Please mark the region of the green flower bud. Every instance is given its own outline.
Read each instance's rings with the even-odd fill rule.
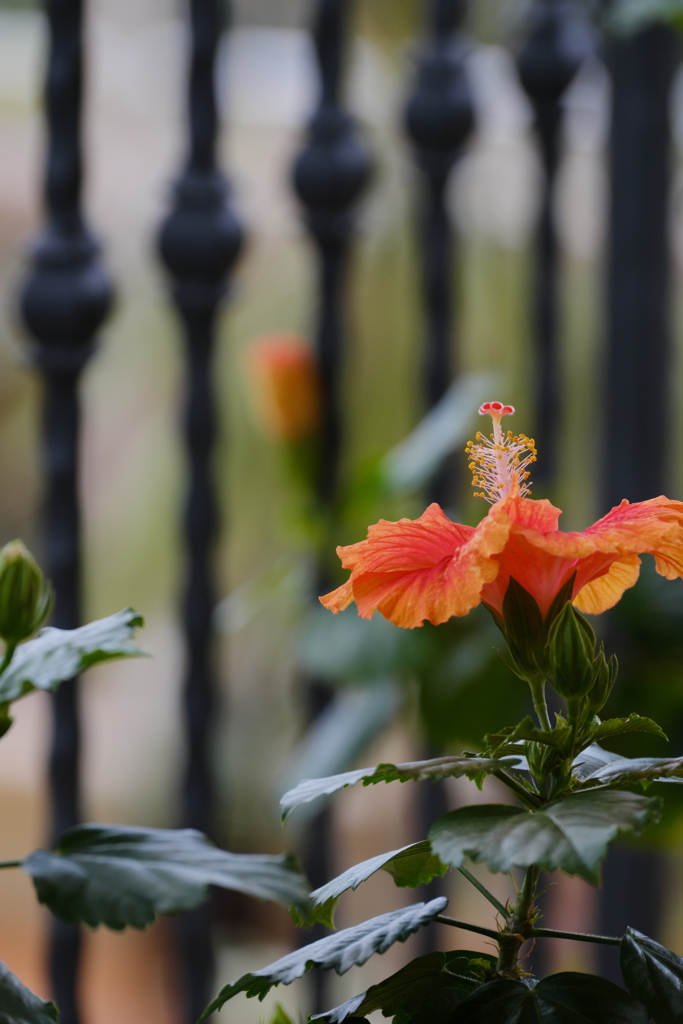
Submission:
[[[33,557],[21,541],[15,539],[0,550],[0,636],[8,646],[13,647],[33,634],[49,615],[52,602],[52,590],[45,581],[42,572]]]
[[[592,682],[588,697],[588,704],[592,714],[596,714],[601,711],[608,699],[615,682],[618,668],[616,656],[612,655],[607,663],[604,651],[604,645],[601,644],[598,654],[594,661]]]
[[[567,603],[554,622],[550,634],[548,648],[548,659],[554,687],[559,694],[569,700],[584,697],[589,691],[593,683],[593,663],[596,638],[591,626],[575,609],[571,604]]]
[[[513,669],[521,678],[528,680],[542,674],[546,636],[543,618],[537,603],[531,594],[511,576],[503,601],[503,630],[507,640]]]

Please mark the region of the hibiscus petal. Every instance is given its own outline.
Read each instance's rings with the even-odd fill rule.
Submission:
[[[623,559],[613,562],[607,572],[590,582],[581,589],[572,602],[580,611],[590,614],[599,614],[612,607],[619,601],[625,590],[631,587],[637,582],[640,570],[641,560],[637,555],[630,555]]]
[[[494,508],[476,529],[452,523],[435,503],[416,521],[404,519],[394,523],[383,521],[369,528],[367,540],[340,550],[344,564],[352,569],[351,579],[344,586],[320,599],[325,606],[336,612],[346,606],[351,591],[361,617],[369,618],[376,609],[392,622],[404,628],[420,627],[425,619],[435,624],[443,622],[455,615],[464,615],[480,602],[482,586],[494,579],[499,567],[491,557],[504,548],[510,529],[510,520],[502,504]]]

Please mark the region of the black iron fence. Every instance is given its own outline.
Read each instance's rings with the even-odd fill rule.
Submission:
[[[612,89],[608,163],[609,212],[604,283],[604,353],[600,395],[601,508],[658,494],[669,486],[673,349],[669,226],[672,158],[670,97],[680,51],[674,31],[663,24],[644,24],[629,35],[601,34],[581,0],[534,0],[515,46],[518,77],[530,101],[542,172],[532,270],[525,299],[532,346],[533,414],[543,457],[536,492],[552,490],[559,473],[559,440],[566,414],[561,350],[563,323],[560,304],[565,266],[556,230],[556,196],[563,155],[564,96],[586,59],[605,61]],[[216,53],[228,25],[222,0],[190,0],[185,9],[187,29],[186,152],[159,235],[159,252],[167,271],[187,360],[184,428],[186,441],[185,577],[179,603],[186,664],[181,714],[185,733],[185,770],[178,822],[215,833],[215,798],[210,751],[216,692],[212,615],[216,600],[215,547],[221,526],[217,510],[215,460],[216,417],[213,366],[217,316],[230,291],[231,275],[243,247],[243,230],[232,206],[231,189],[217,159]],[[45,567],[57,590],[54,624],[69,628],[80,622],[81,528],[78,487],[81,374],[94,350],[113,295],[83,209],[82,128],[85,3],[81,0],[45,0],[49,37],[45,98],[46,150],[43,190],[45,225],[32,251],[19,302],[36,369],[44,380]],[[291,179],[312,244],[310,329],[322,379],[322,454],[317,482],[318,501],[333,513],[338,494],[346,405],[341,383],[346,353],[350,261],[359,202],[369,188],[382,189],[382,161],[373,170],[367,139],[346,106],[344,80],[354,18],[363,0],[315,0],[310,20],[320,86]],[[425,410],[440,400],[461,366],[459,312],[464,303],[455,224],[446,198],[449,182],[477,128],[477,104],[469,70],[472,51],[465,0],[436,0],[418,5],[423,31],[412,84],[406,82],[403,129],[417,166],[415,239],[423,299],[421,404]],[[82,818],[78,681],[74,680],[56,695],[50,764],[51,832],[56,835]],[[186,1020],[194,1020],[207,1001],[212,980],[211,913],[201,912],[182,923],[180,947],[186,976]],[[51,979],[65,1024],[83,1020],[77,997],[79,931],[59,925],[52,934]],[[330,873],[322,831],[313,829],[310,868],[316,884]],[[432,485],[432,497],[449,506],[458,483],[444,471]],[[318,713],[329,697],[314,680],[309,682],[311,715]],[[620,878],[617,864],[606,872],[606,915],[615,913],[611,880]],[[316,586],[328,586],[323,567],[316,572]],[[608,932],[623,925],[605,922]]]

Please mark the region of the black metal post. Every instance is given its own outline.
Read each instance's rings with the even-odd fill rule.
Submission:
[[[405,117],[406,128],[414,148],[415,159],[423,180],[420,221],[423,296],[426,331],[424,350],[424,389],[427,408],[432,407],[443,395],[451,382],[454,369],[453,357],[456,322],[454,315],[454,236],[446,203],[446,186],[451,172],[474,128],[474,104],[465,66],[467,46],[460,30],[467,8],[466,0],[431,0],[428,16],[428,36],[420,53],[415,86],[406,106]],[[430,497],[443,505],[449,503],[449,474],[444,472],[433,484]]]
[[[215,601],[212,560],[217,524],[215,487],[212,470],[215,427],[215,408],[211,372],[217,314],[227,292],[226,280],[243,247],[243,230],[229,203],[229,185],[217,167],[215,154],[218,125],[214,80],[216,51],[224,28],[225,8],[221,0],[190,0],[189,143],[185,166],[175,186],[171,212],[162,224],[159,240],[160,254],[171,277],[173,298],[180,318],[188,361],[188,378],[185,425],[189,480],[189,490],[185,515],[186,569],[183,609],[186,662],[183,698],[186,745],[182,824],[211,833],[213,822],[213,791],[209,755],[210,728],[214,704],[215,681],[212,661],[211,618]],[[210,906],[184,916],[179,927],[185,986],[185,1020],[195,1022],[210,997],[214,969]]]
[[[405,109],[405,125],[414,148],[414,156],[422,178],[420,202],[420,245],[425,332],[423,359],[423,385],[426,407],[431,408],[440,400],[451,383],[454,369],[454,343],[457,333],[454,270],[455,238],[446,202],[446,190],[449,176],[475,126],[474,104],[465,64],[468,48],[460,30],[467,10],[466,0],[431,0],[428,15],[428,35],[419,57],[416,83]],[[446,786],[439,782],[423,794],[419,807],[422,828],[420,834],[425,834],[435,819],[448,810]],[[447,506],[452,499],[452,474],[446,465],[429,487],[429,500]],[[444,880],[436,879],[420,893],[421,898],[428,899],[444,894]],[[438,936],[430,929],[421,938],[426,953],[438,947]],[[424,756],[434,756],[434,751],[426,750]]]
[[[62,629],[80,625],[80,514],[78,488],[79,399],[78,386],[80,374],[94,350],[94,339],[111,306],[112,290],[99,261],[99,247],[85,226],[81,208],[82,159],[81,128],[83,66],[83,0],[47,0],[45,8],[49,27],[49,49],[45,95],[47,146],[44,191],[47,225],[32,251],[30,268],[20,298],[22,318],[34,342],[33,358],[45,381],[43,449],[46,482],[44,566],[57,594],[52,623]],[[77,679],[64,683],[52,699],[53,731],[50,758],[51,841],[81,819],[79,772],[80,746]],[[78,1024],[77,980],[80,950],[80,930],[55,921],[51,932],[50,967],[53,991],[64,1024]]]
[[[321,507],[333,513],[337,497],[339,456],[342,437],[342,408],[339,387],[339,373],[344,347],[344,292],[356,204],[369,178],[371,169],[369,155],[359,139],[354,119],[343,109],[340,94],[351,0],[314,0],[313,36],[320,78],[320,93],[317,106],[308,126],[307,139],[293,166],[293,184],[304,210],[304,218],[316,250],[318,278],[314,332],[315,350],[320,373],[322,417],[320,455],[318,465],[317,494]],[[330,841],[329,816],[324,812],[314,819],[308,831],[305,865],[311,884],[316,887],[330,878]],[[329,688],[313,680],[308,680],[308,720],[313,721],[329,701]],[[325,1007],[326,975],[315,971],[313,979],[315,1009],[322,1011]],[[317,593],[324,593],[332,584],[322,563],[318,568]]]
[[[517,69],[523,87],[531,102],[535,117],[534,123],[544,174],[535,246],[532,316],[535,357],[535,413],[536,429],[544,441],[535,474],[536,484],[546,486],[554,481],[557,467],[558,430],[562,405],[560,378],[558,334],[558,247],[554,216],[554,203],[564,117],[562,99],[573,78],[593,48],[593,36],[585,19],[580,0],[537,0],[530,13],[527,37],[517,56]]]
[[[681,48],[675,32],[663,25],[653,25],[633,36],[607,39],[606,58],[612,81],[612,112],[609,151],[610,198],[602,468],[602,510],[607,510],[625,497],[634,502],[666,493],[670,453],[672,336],[671,331],[671,257],[669,227],[672,163],[670,92]],[[663,870],[658,852],[615,848],[611,850],[604,874],[601,927],[619,935],[628,924],[656,936],[663,905]],[[619,977],[618,960],[600,950],[601,970],[614,980]]]

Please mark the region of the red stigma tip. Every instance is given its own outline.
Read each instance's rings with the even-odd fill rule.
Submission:
[[[509,405],[503,405],[501,402],[496,401],[492,402],[487,402],[481,405],[478,411],[480,415],[490,415],[502,418],[502,416],[514,414],[515,410],[513,406]]]

